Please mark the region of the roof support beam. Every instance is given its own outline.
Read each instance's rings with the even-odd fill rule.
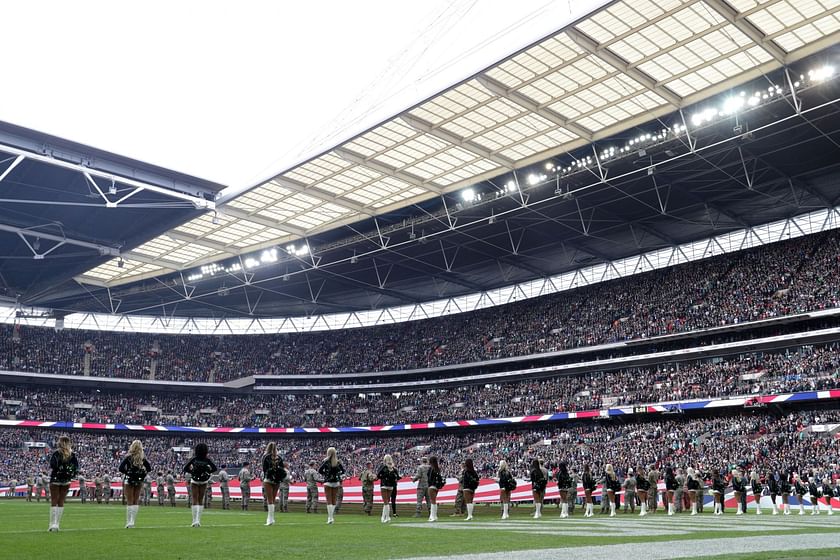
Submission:
[[[248,221],[260,225],[276,229],[281,229],[299,237],[305,237],[307,234],[306,230],[296,226],[261,216],[257,214],[251,214],[244,210],[227,205],[219,209],[221,214],[227,216]]]
[[[514,161],[495,153],[477,144],[458,135],[441,128],[435,126],[422,119],[407,113],[400,115],[399,119],[415,130],[428,134],[446,142],[462,148],[476,155],[493,162],[507,169],[514,169],[515,165]]]
[[[442,188],[431,182],[426,182],[416,176],[400,171],[393,167],[373,159],[366,158],[362,155],[343,147],[337,147],[332,151],[345,160],[360,165],[384,175],[390,176],[410,184],[441,195],[443,192]]]
[[[341,196],[337,196],[327,191],[322,190],[315,186],[310,186],[295,180],[281,176],[277,176],[268,183],[272,182],[282,187],[293,191],[299,193],[310,195],[323,201],[336,204],[342,206],[355,212],[367,215],[372,215],[373,211],[356,202]]]
[[[171,230],[162,235],[164,235],[178,241],[186,242],[208,248],[233,256],[240,254],[235,249],[213,241],[196,236],[176,231],[177,230]]]
[[[621,71],[664,99],[676,108],[682,107],[683,101],[681,97],[666,87],[660,85],[652,77],[625,61],[608,49],[603,47],[597,42],[575,28],[565,29],[565,34],[584,50],[596,56],[614,68]]]
[[[705,3],[721,15],[726,20],[738,29],[769,54],[778,62],[784,66],[787,56],[784,50],[771,40],[758,28],[736,10],[721,0],[705,0]]]
[[[41,231],[32,227],[26,228],[4,224],[0,224],[0,231],[4,231],[22,236],[28,236],[34,238],[38,238],[76,246],[98,251],[101,256],[120,256],[120,248],[95,243],[71,238],[61,235],[56,235]]]
[[[0,175],[0,182],[2,182],[11,172],[15,167],[21,163],[25,156],[21,154],[16,157],[12,162]]]
[[[538,115],[555,124],[564,128],[586,140],[592,141],[593,137],[592,131],[570,120],[547,107],[542,106],[521,93],[514,91],[495,79],[483,74],[476,78],[484,87],[497,96],[502,97],[529,111]]]

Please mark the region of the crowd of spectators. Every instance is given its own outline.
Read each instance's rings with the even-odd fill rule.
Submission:
[[[282,427],[301,426],[313,427],[359,425],[386,425],[398,423],[516,416],[585,410],[646,403],[840,388],[840,343],[831,343],[639,367],[621,368],[547,378],[423,390],[393,393],[283,394],[189,394],[187,408],[184,394],[139,392],[115,392],[93,389],[45,388],[37,386],[0,386],[0,416],[24,420],[140,424]]]
[[[840,233],[827,232],[724,255],[496,307],[438,318],[376,327],[292,334],[210,336],[206,335],[171,335],[63,330],[7,325],[0,327],[0,369],[60,374],[134,378],[148,378],[154,365],[156,379],[187,381],[223,381],[254,374],[295,374],[312,375],[416,369],[538,353],[722,326],[838,306],[840,299]]]
[[[610,421],[598,421],[523,431],[465,431],[457,433],[430,433],[407,437],[344,437],[274,438],[295,480],[299,481],[309,461],[322,462],[327,446],[335,446],[348,474],[358,476],[369,461],[378,466],[387,452],[393,456],[401,473],[412,473],[422,456],[438,455],[445,476],[457,476],[464,458],[472,457],[482,477],[493,477],[501,459],[507,460],[516,476],[527,477],[529,462],[540,457],[552,469],[562,461],[567,462],[573,472],[581,473],[585,463],[600,473],[608,462],[625,474],[628,468],[650,465],[699,468],[706,470],[730,468],[738,464],[750,464],[762,471],[793,469],[800,471],[837,468],[837,440],[827,434],[809,430],[812,425],[840,422],[840,409],[817,411],[800,411],[779,416],[761,412],[724,417],[686,419],[682,417],[624,424]],[[260,458],[269,439],[247,439],[224,437],[169,435],[140,436],[153,470],[179,472],[191,453],[184,448],[191,448],[200,441],[207,442],[216,465],[226,465],[232,475],[247,460],[259,471]],[[39,472],[47,472],[48,457],[61,431],[46,430],[0,429],[0,480],[22,480]],[[89,479],[98,473],[116,475],[117,467],[134,435],[114,433],[84,433],[70,432],[82,473]],[[44,448],[32,447],[36,443],[47,444]]]

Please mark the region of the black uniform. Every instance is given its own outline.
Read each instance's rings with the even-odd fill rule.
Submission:
[[[576,486],[571,476],[566,472],[558,471],[557,478],[558,487],[563,490]]]
[[[665,487],[667,491],[677,491],[678,485],[676,478],[673,473],[667,473],[667,471],[664,479]]]
[[[395,488],[400,478],[400,476],[396,467],[390,468],[386,465],[382,464],[377,473],[377,477],[380,481],[380,487]]]
[[[344,468],[340,461],[338,462],[336,466],[332,466],[329,461],[324,461],[317,472],[322,476],[325,483],[340,483],[345,472]]]
[[[776,497],[782,493],[780,481],[779,481],[774,474],[773,476],[770,476],[767,482],[769,491],[771,495],[771,498],[774,504],[776,503]]]
[[[721,477],[714,477],[712,480],[712,491],[719,494],[724,495],[726,490],[727,484],[725,480]]]
[[[516,481],[509,471],[507,470],[499,472],[499,488],[505,490],[509,491],[514,491],[517,485]]]
[[[440,471],[431,466],[428,475],[429,485],[431,488],[435,488],[439,490],[444,487],[446,482]]]
[[[59,451],[55,451],[50,458],[50,466],[51,470],[50,481],[50,485],[68,485],[76,475],[79,467],[76,455],[72,451],[69,458],[65,460],[63,455]]]
[[[822,493],[820,488],[817,484],[813,478],[809,483],[808,487],[810,496],[812,500],[816,500],[821,497],[822,497]]]
[[[126,456],[120,464],[119,467],[119,472],[123,474],[125,478],[125,484],[132,486],[142,486],[148,472],[151,471],[151,464],[144,458],[141,466],[135,465],[131,458]]]
[[[637,490],[646,492],[650,490],[651,485],[647,477],[641,474],[637,474],[636,477]]]
[[[742,477],[734,476],[732,479],[732,486],[734,492],[744,493],[746,490]]]
[[[467,471],[465,470],[463,474],[463,485],[464,489],[474,492],[478,488],[480,480],[478,475],[476,471]]]
[[[548,481],[544,475],[541,468],[536,468],[538,469],[531,470],[530,475],[533,491],[539,493],[543,493],[545,492]]]
[[[795,480],[795,492],[797,496],[803,496],[808,493],[808,488],[807,484],[800,479]]]
[[[210,479],[211,474],[217,470],[216,465],[209,459],[201,459],[194,457],[183,467],[183,472],[191,475],[193,484],[206,484]]]
[[[268,455],[265,455],[262,460],[263,477],[264,481],[274,485],[279,484],[287,475],[282,458],[278,456],[273,457]]]
[[[694,476],[689,476],[686,483],[688,490],[692,491],[692,490],[696,492],[700,490],[700,481]]]
[[[590,472],[584,472],[582,476],[582,486],[585,491],[594,491],[597,485],[595,480],[593,476],[592,476]]]
[[[753,479],[751,482],[751,488],[754,496],[757,501],[760,497],[763,491],[763,487],[758,479]]]

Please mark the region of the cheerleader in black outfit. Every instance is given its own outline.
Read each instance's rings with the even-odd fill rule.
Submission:
[[[809,479],[808,486],[809,494],[812,506],[812,510],[811,515],[819,515],[819,500],[822,496],[820,487],[817,483],[818,479],[813,473]]]
[[[804,506],[804,497],[808,491],[807,476],[804,477],[804,481],[797,473],[793,473],[793,488],[797,497],[799,509],[799,516],[805,515]]]
[[[51,506],[49,532],[59,532],[60,521],[63,514],[64,504],[71,482],[78,471],[78,459],[72,450],[70,438],[64,435],[58,438],[57,447],[50,459],[50,465],[51,473],[49,482]]]
[[[183,468],[183,473],[191,475],[190,487],[190,491],[192,498],[192,517],[193,515],[192,527],[200,527],[206,488],[211,476],[217,469],[216,465],[208,458],[209,450],[207,444],[202,442],[196,445],[194,451],[194,455]]]
[[[767,479],[768,491],[769,491],[772,503],[772,515],[778,515],[779,511],[777,504],[777,499],[780,494],[781,496],[781,484],[779,472],[773,472],[768,475]]]
[[[127,454],[119,466],[119,472],[124,475],[124,495],[126,499],[126,529],[134,527],[139,506],[138,504],[140,495],[146,476],[151,470],[151,466],[146,459],[142,445],[139,440],[134,440],[129,447]]]
[[[270,526],[275,524],[275,502],[280,482],[286,478],[287,474],[283,460],[278,454],[275,442],[269,442],[266,448],[266,451],[262,459],[263,481],[263,490],[265,502],[267,506],[267,519],[265,525]]]
[[[714,515],[718,516],[723,514],[723,503],[727,486],[727,482],[723,478],[718,470],[714,470],[712,474],[712,491],[714,498]]]
[[[592,495],[596,487],[596,482],[591,473],[590,466],[586,463],[581,479],[582,486],[585,497],[585,510],[584,517],[592,517],[594,514],[593,510],[594,508]],[[606,482],[602,492],[602,500],[606,498]]]
[[[651,489],[651,485],[642,466],[638,466],[636,472],[636,478],[637,492],[640,503],[640,512],[639,516],[647,516],[647,503],[648,493]]]
[[[831,501],[834,491],[831,485],[831,481],[828,477],[824,477],[822,483],[822,494],[826,502],[827,510],[829,516],[833,515],[833,510]]]
[[[561,518],[569,518],[568,507],[568,488],[574,487],[576,486],[569,473],[567,465],[565,462],[561,462],[559,466],[556,478],[561,502]]]
[[[678,486],[675,474],[672,466],[665,467],[664,482],[666,491],[665,496],[667,504],[667,516],[674,516],[674,494]]]
[[[791,478],[792,475],[788,474],[789,475],[780,476],[779,481],[779,490],[782,496],[783,508],[783,515],[790,515],[790,507],[789,500],[792,489]]]
[[[753,470],[750,477],[750,483],[756,507],[756,515],[762,515],[761,506],[761,499],[763,491],[763,487],[760,480],[759,475],[757,471]]]
[[[474,505],[473,501],[475,492],[479,485],[480,480],[472,459],[469,458],[464,461],[464,469],[462,474],[463,480],[463,488],[464,500],[467,510],[467,516],[464,521],[473,520]]]
[[[428,474],[429,486],[430,512],[429,522],[434,522],[438,520],[437,513],[438,509],[437,500],[437,493],[444,487],[446,482],[441,472],[438,459],[435,455],[429,458],[429,470]]]
[[[380,488],[383,505],[381,520],[382,523],[387,523],[391,521],[390,512],[391,495],[398,482],[400,477],[398,471],[390,454],[386,454],[383,458],[383,463],[379,469],[376,477],[380,482]]]
[[[693,468],[689,467],[687,470],[687,477],[686,486],[689,494],[689,498],[691,506],[691,515],[694,516],[698,514],[697,507],[697,494],[700,489],[700,484],[699,475]]]
[[[530,478],[532,486],[532,491],[535,508],[534,519],[542,518],[541,511],[548,479],[539,460],[536,458],[531,461]]]
[[[337,457],[337,451],[333,446],[327,449],[327,455],[324,461],[319,468],[318,473],[324,478],[324,489],[327,502],[327,509],[328,517],[327,524],[333,524],[338,491],[341,486],[345,471],[343,466]]]
[[[500,501],[502,505],[502,515],[501,519],[505,520],[509,518],[510,499],[511,492],[517,487],[517,482],[509,470],[507,462],[504,460],[500,460],[497,476],[497,481],[499,485],[500,493]]]
[[[610,512],[610,517],[616,517],[616,503],[615,498],[616,492],[620,491],[621,483],[618,479],[613,466],[610,464],[605,465],[605,475],[602,490],[602,500],[608,500]],[[590,504],[589,517],[593,517],[592,507]]]
[[[737,506],[736,515],[742,515],[745,513],[742,509],[742,495],[746,492],[746,488],[743,483],[743,476],[740,470],[736,469],[732,471],[732,485]]]

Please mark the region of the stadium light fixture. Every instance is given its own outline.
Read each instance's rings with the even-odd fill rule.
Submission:
[[[476,198],[475,192],[471,187],[461,192],[461,197],[464,202],[473,202]]]

